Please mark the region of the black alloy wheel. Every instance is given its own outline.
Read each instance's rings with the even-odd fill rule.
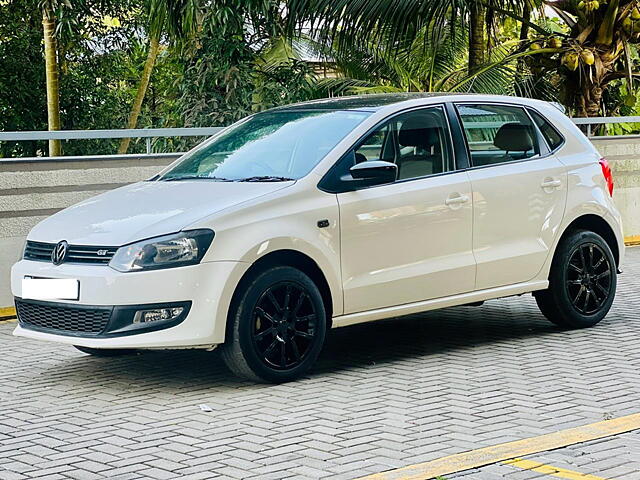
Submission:
[[[285,370],[298,366],[307,356],[313,345],[313,341],[318,331],[317,326],[319,319],[314,305],[304,287],[295,283],[286,281],[272,285],[262,294],[253,310],[253,344],[262,362],[270,368]]]
[[[617,266],[611,248],[603,238],[594,232],[583,230],[575,230],[565,235],[557,246],[550,272],[548,289],[534,292],[534,296],[541,311],[550,321],[564,328],[581,328],[594,326],[603,319],[611,308],[615,295],[617,283]]]
[[[583,315],[592,315],[602,308],[610,294],[611,288],[611,278],[615,273],[606,254],[601,247],[594,243],[583,243],[575,248],[568,262],[566,285],[568,295],[574,308]]]
[[[316,284],[307,274],[293,267],[285,266],[275,266],[251,274],[240,283],[229,312],[225,342],[221,349],[222,358],[231,371],[237,375],[254,381],[280,383],[296,379],[308,371],[315,362],[323,346],[327,327],[327,316],[323,298]]]

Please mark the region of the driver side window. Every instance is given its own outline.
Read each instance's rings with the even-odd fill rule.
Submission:
[[[424,177],[453,170],[454,166],[449,130],[447,119],[442,107],[437,106],[413,111],[398,115],[375,130],[354,149],[355,163],[380,160],[389,162],[397,165],[397,180],[405,180]]]
[[[366,161],[383,160],[383,151],[387,138],[389,130],[389,125],[387,124],[370,134],[366,139],[355,151],[356,163],[360,163]]]

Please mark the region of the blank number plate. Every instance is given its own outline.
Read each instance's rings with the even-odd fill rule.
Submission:
[[[43,300],[79,300],[79,281],[75,279],[55,279],[35,278],[25,277],[22,281],[22,298],[26,299]]]

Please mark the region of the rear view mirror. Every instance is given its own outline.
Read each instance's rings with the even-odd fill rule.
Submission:
[[[369,186],[395,182],[397,175],[397,165],[391,162],[376,160],[378,161],[369,161],[358,163],[350,168],[350,174],[354,180],[360,180],[359,184]]]

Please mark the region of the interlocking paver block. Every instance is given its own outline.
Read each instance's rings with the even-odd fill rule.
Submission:
[[[120,358],[91,358],[67,346],[11,337],[12,324],[0,324],[0,480],[32,478],[38,473],[55,478],[246,478],[351,478],[400,466],[640,411],[640,286],[640,248],[629,248],[613,310],[597,328],[564,332],[543,319],[530,295],[491,301],[480,307],[459,307],[332,331],[317,368],[303,380],[285,385],[257,385],[234,378],[223,366],[218,354],[199,351],[157,351]],[[635,432],[530,457],[562,468],[632,480],[640,469],[640,433]],[[449,476],[469,480],[536,478],[534,474],[508,466],[493,466]],[[214,410],[208,414],[197,407],[204,402]]]

